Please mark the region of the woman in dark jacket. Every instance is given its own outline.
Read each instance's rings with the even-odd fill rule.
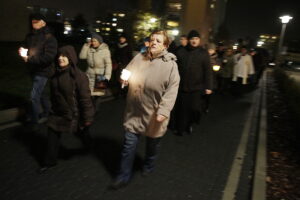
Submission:
[[[52,110],[48,119],[47,125],[48,127],[48,142],[44,165],[39,171],[41,174],[57,164],[57,160],[59,145],[59,139],[62,134],[69,134],[77,132],[79,127],[86,127],[90,126],[93,120],[94,112],[94,108],[91,99],[91,95],[87,76],[77,68],[77,56],[73,46],[65,46],[59,49],[58,58],[58,64],[54,75],[51,79],[50,85],[51,91],[51,96]]]

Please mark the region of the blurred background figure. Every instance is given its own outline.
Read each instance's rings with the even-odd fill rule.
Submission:
[[[177,48],[176,42],[175,41],[175,37],[173,35],[169,35],[170,44],[168,48],[168,52],[173,53],[175,55]]]
[[[143,45],[140,50],[140,53],[144,53],[148,51],[147,50],[149,46],[150,42],[150,38],[148,37],[147,37],[143,40]]]
[[[234,59],[234,55],[233,50],[232,48],[228,48],[225,52],[222,59],[222,63],[220,73],[220,84],[219,91],[221,94],[225,94],[229,92],[231,87],[232,78],[233,74],[233,69],[235,64]]]
[[[133,52],[130,44],[128,43],[127,36],[126,34],[123,34],[119,36],[119,40],[115,53],[115,59],[117,66],[117,67],[114,71],[114,83],[118,84],[117,85],[115,97],[119,97],[119,95],[125,96],[126,94],[127,89],[121,89],[121,85],[119,81],[120,75],[121,75],[121,71],[128,65],[131,60],[133,56]]]
[[[150,175],[154,170],[154,163],[157,157],[160,144],[162,138],[166,132],[170,114],[176,99],[180,79],[179,76],[175,56],[167,51],[169,44],[169,40],[166,31],[156,31],[151,34],[149,50],[145,53],[136,55],[126,68],[131,72],[131,76],[128,82],[123,82],[129,86],[124,118],[125,139],[124,140],[119,173],[111,186],[113,190],[127,185],[132,176],[132,169],[138,142],[141,135],[146,136],[146,154],[142,174],[145,176]]]
[[[25,49],[29,50],[25,55],[21,52],[23,48],[19,48],[19,53],[24,61],[29,67],[32,79],[32,89],[30,94],[31,106],[27,115],[26,121],[30,123],[33,129],[37,128],[38,121],[43,117],[47,117],[49,112],[50,106],[49,100],[44,91],[49,77],[53,74],[54,68],[54,63],[55,57],[57,53],[57,41],[47,26],[46,21],[46,17],[38,13],[30,15],[32,30],[26,37],[25,42]],[[43,109],[41,112],[41,108]]]
[[[44,173],[49,169],[57,164],[57,159],[59,151],[59,140],[62,134],[73,134],[79,131],[79,128],[86,128],[90,126],[93,120],[94,112],[94,108],[91,99],[91,95],[87,76],[77,67],[77,54],[72,46],[65,46],[59,49],[58,58],[58,65],[55,70],[55,73],[51,79],[50,85],[52,109],[47,122],[48,130],[48,137],[47,148],[43,166],[39,169],[38,173]]]
[[[79,55],[80,59],[86,59],[88,67],[86,73],[88,77],[89,81],[89,85],[91,92],[92,97],[93,96],[94,101],[95,105],[97,97],[105,95],[106,90],[108,86],[108,81],[110,80],[112,71],[112,67],[111,54],[108,45],[104,43],[102,37],[96,33],[92,33],[91,40],[86,42],[83,46]]]
[[[233,71],[233,76],[234,86],[233,90],[234,94],[239,95],[243,94],[247,89],[246,85],[249,85],[251,78],[252,74],[253,76],[255,72],[253,64],[252,58],[248,53],[248,52],[247,48],[243,46],[244,47],[241,47],[240,53],[236,54],[234,57],[234,61],[235,63]]]

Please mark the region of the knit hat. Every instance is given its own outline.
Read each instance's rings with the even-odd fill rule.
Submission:
[[[96,39],[99,43],[103,43],[103,39],[101,35],[100,37],[100,35],[96,33],[92,33],[91,35],[91,39],[92,38]]]
[[[43,14],[39,13],[34,13],[30,15],[30,20],[42,20],[46,22],[46,18]]]
[[[200,35],[199,32],[195,30],[191,30],[188,35],[188,38],[189,40],[194,37],[199,37],[200,39]]]

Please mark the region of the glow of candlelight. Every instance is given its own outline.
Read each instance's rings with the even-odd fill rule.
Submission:
[[[123,69],[121,75],[121,77],[120,78],[125,81],[128,81],[131,75],[131,72],[128,70],[127,69]],[[124,86],[124,82],[122,85],[122,88],[124,88],[125,84]]]
[[[28,52],[28,49],[22,48],[21,46],[21,50],[20,53],[22,57],[26,57]]]
[[[220,69],[220,65],[213,65],[213,70],[215,71],[219,71]]]

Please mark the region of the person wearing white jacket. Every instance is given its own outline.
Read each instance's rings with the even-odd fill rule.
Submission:
[[[86,59],[87,61],[88,67],[86,73],[88,77],[89,81],[89,86],[91,91],[91,95],[94,96],[102,96],[106,93],[103,91],[96,91],[94,90],[96,78],[100,78],[101,80],[105,80],[109,81],[111,77],[112,69],[111,53],[107,44],[103,42],[103,40],[101,36],[95,33],[93,33],[91,39],[91,41],[84,44],[79,55],[80,59]]]
[[[243,47],[242,47],[241,51],[242,52],[235,55],[234,58],[235,63],[233,73],[233,81],[236,81],[241,82],[237,79],[240,79],[242,84],[244,85],[247,84],[247,80],[249,77],[249,75],[253,75],[255,72],[253,63],[252,58],[248,53],[247,55],[247,49]]]

